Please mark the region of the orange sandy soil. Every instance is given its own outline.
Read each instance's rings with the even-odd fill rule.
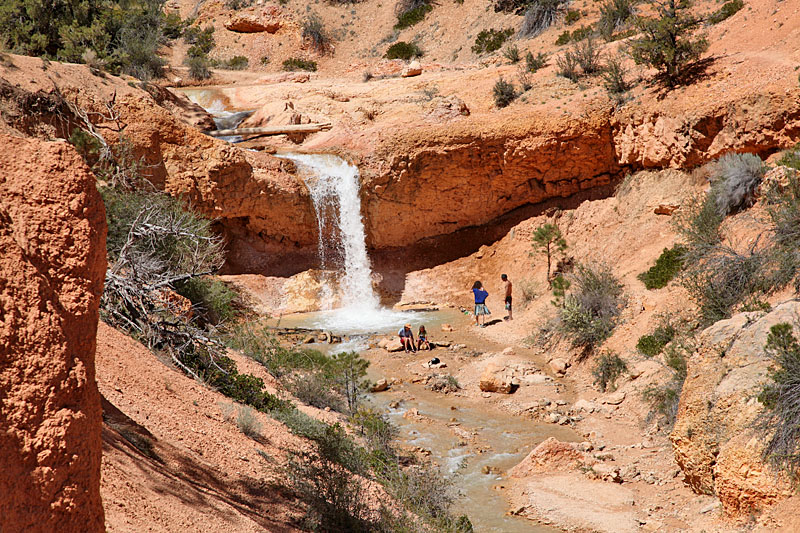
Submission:
[[[103,438],[102,491],[107,530],[121,532],[164,531],[260,531],[291,532],[300,530],[294,525],[302,516],[302,509],[275,487],[274,465],[264,457],[281,458],[287,449],[301,447],[302,441],[288,433],[285,427],[264,414],[255,413],[262,427],[261,436],[257,441],[245,436],[227,416],[230,400],[167,366],[141,344],[101,322],[98,330],[97,377],[103,400],[104,419]],[[132,434],[152,440],[152,454],[147,455],[122,436]]]

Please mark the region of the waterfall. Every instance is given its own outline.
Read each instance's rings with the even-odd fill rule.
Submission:
[[[365,243],[365,232],[361,212],[360,186],[358,169],[337,156],[326,154],[288,154],[283,157],[294,161],[303,176],[312,198],[318,222],[319,240],[318,245],[321,267],[325,271],[335,270],[340,273],[338,281],[339,308],[338,314],[346,314],[356,318],[367,313],[378,313],[380,309],[378,297],[373,289],[371,266]],[[334,298],[333,279],[324,280],[322,300],[323,309],[331,309]]]

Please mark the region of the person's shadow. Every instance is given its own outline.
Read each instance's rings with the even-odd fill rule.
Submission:
[[[493,319],[487,322],[485,322],[485,326],[488,326],[486,327],[502,322],[502,320],[498,318],[499,319]]]

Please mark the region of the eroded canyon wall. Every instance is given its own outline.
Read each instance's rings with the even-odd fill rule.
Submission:
[[[101,429],[102,417],[94,363],[99,304],[106,266],[106,221],[102,200],[95,186],[95,178],[74,149],[65,142],[47,142],[0,135],[0,235],[0,466],[0,530],[7,532],[50,533],[56,531],[66,533],[103,532],[104,518],[100,495]]]

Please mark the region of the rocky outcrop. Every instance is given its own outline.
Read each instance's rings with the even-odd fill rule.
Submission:
[[[100,498],[101,431],[102,418],[94,364],[99,303],[106,266],[105,251],[106,223],[102,201],[95,187],[95,178],[72,147],[64,142],[44,142],[1,135],[0,166],[4,171],[0,177],[0,399],[0,527],[3,531],[50,532],[104,532],[104,516]]]
[[[266,32],[272,34],[276,33],[287,21],[286,16],[280,6],[274,5],[268,5],[257,10],[251,10],[243,12],[234,13],[224,25],[226,29],[234,32],[245,33],[255,33]]]
[[[682,391],[676,423],[670,436],[676,461],[684,473],[686,482],[698,493],[713,494],[719,498],[726,513],[733,515],[749,514],[770,505],[790,494],[790,488],[786,480],[763,462],[763,437],[754,428],[761,407],[756,398],[767,373],[770,363],[763,350],[770,328],[777,323],[786,322],[793,323],[800,309],[800,302],[790,301],[779,306],[769,313],[743,313],[714,324],[701,334],[699,348],[688,360],[688,375]]]
[[[640,168],[691,168],[731,151],[755,153],[765,155],[796,143],[800,135],[800,101],[798,91],[794,89],[778,92],[756,93],[741,99],[709,99],[703,107],[686,110],[686,103],[679,100],[670,102],[669,106],[663,105],[630,109],[615,119],[613,140],[620,164]]]
[[[488,125],[476,121],[464,120],[446,127],[431,126],[397,133],[386,140],[370,165],[374,170],[365,182],[367,231],[372,245],[378,247],[403,246],[426,237],[450,233],[464,227],[485,224],[517,207],[556,197],[567,197],[580,191],[610,184],[620,169],[614,150],[612,132],[606,113],[598,112],[580,120],[568,118],[556,123],[534,116]]]

